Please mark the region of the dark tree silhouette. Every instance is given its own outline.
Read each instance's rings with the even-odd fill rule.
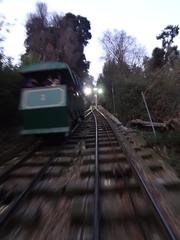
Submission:
[[[152,67],[153,69],[160,68],[164,65],[165,61],[165,53],[164,49],[156,47],[156,49],[155,47],[152,53]]]
[[[89,63],[86,59],[84,52],[84,47],[88,44],[88,40],[91,39],[90,27],[90,23],[86,18],[79,15],[77,16],[71,13],[68,13],[63,16],[56,13],[52,14],[48,13],[46,3],[37,3],[36,12],[29,14],[26,24],[26,29],[27,37],[25,41],[26,52],[25,56],[30,56],[32,60],[45,61],[54,60],[63,61],[69,64],[69,65],[77,74],[81,76],[87,73],[89,67]],[[24,58],[21,59],[26,59],[26,57]]]
[[[171,59],[172,54],[173,56],[177,56],[178,55],[177,46],[172,46],[173,42],[174,42],[174,38],[179,34],[179,27],[178,25],[172,26],[174,25],[167,25],[169,26],[165,27],[161,34],[160,33],[157,37],[156,36],[157,40],[162,40],[162,48],[164,49],[165,53],[165,59],[166,63],[168,60],[169,62],[173,59]]]

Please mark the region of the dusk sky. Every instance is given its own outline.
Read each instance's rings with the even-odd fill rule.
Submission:
[[[102,72],[102,66],[104,61],[102,58],[104,54],[101,47],[100,38],[102,38],[104,31],[116,29],[119,30],[125,30],[127,34],[136,38],[138,43],[145,47],[148,55],[151,55],[153,48],[162,45],[160,41],[156,40],[156,36],[169,24],[176,25],[180,25],[180,0],[110,0],[93,0],[89,1],[83,0],[44,0],[43,2],[47,4],[49,12],[65,13],[70,12],[76,15],[87,17],[91,24],[91,28],[92,38],[85,50],[86,57],[91,63],[90,74],[97,78],[98,74]],[[37,0],[0,0],[0,13],[6,17],[7,21],[14,24],[10,29],[10,33],[6,34],[6,39],[3,46],[4,46],[5,54],[14,58],[18,63],[19,55],[25,51],[24,46],[24,42],[26,34],[25,31],[25,24],[28,12],[34,12]],[[175,43],[180,47],[180,35],[176,39]]]

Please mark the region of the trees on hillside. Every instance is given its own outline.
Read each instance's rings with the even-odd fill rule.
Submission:
[[[103,72],[98,81],[100,83],[104,85],[105,89],[105,104],[107,108],[119,115],[121,120],[125,121],[129,118],[140,115],[141,107],[139,107],[138,113],[134,107],[135,106],[139,105],[139,95],[137,96],[137,92],[140,93],[143,87],[139,84],[144,77],[142,69],[142,65],[145,55],[145,51],[143,47],[141,47],[133,37],[128,35],[125,31],[118,31],[116,30],[112,32],[106,31],[102,39],[102,45],[105,51],[105,63],[103,68]],[[131,111],[127,111],[128,108]]]
[[[157,121],[162,121],[177,114],[180,108],[180,100],[179,95],[180,87],[179,74],[180,62],[179,53],[177,46],[173,45],[174,39],[179,33],[179,26],[168,25],[157,38],[158,40],[162,39],[162,48],[156,47],[153,51],[151,57],[146,57],[143,49],[136,43],[135,39],[128,35],[123,31],[106,32],[103,37],[102,42],[105,52],[105,62],[102,75],[100,76],[99,81],[105,88],[105,105],[112,111],[118,114],[120,119],[125,122],[133,118],[147,118],[147,114],[141,98],[141,91],[145,91],[147,101],[153,117]]]
[[[2,45],[1,45],[4,40],[4,37],[2,32],[3,32],[5,24],[6,25],[5,21],[5,17],[4,16],[0,14],[0,70],[2,70],[3,65],[3,61],[5,57],[4,54]]]
[[[166,26],[162,32],[157,37],[156,36],[157,40],[162,40],[162,47],[165,51],[168,54],[170,50],[171,46],[172,48],[172,43],[174,42],[174,38],[179,34],[179,27],[178,25],[172,26],[174,25],[169,25],[167,26]]]
[[[164,29],[160,34],[156,36],[157,40],[161,40],[162,42],[162,48],[156,48],[153,50],[152,57],[152,68],[154,69],[162,67],[163,65],[167,63],[169,64],[173,64],[174,60],[179,56],[179,52],[176,45],[173,46],[174,39],[179,33],[179,26],[167,25]]]
[[[137,44],[136,39],[131,36],[127,35],[125,31],[120,31],[114,30],[113,32],[107,31],[105,32],[103,37],[101,41],[102,43],[103,48],[105,51],[105,60],[108,61],[113,61],[120,66],[122,63],[122,65],[126,64],[130,67],[137,66],[142,66],[143,60],[143,58],[145,54],[145,49],[139,45]]]
[[[13,58],[5,55],[4,52],[3,43],[6,38],[6,33],[9,33],[10,31],[10,27],[14,24],[7,22],[7,20],[1,13],[0,15],[0,70],[1,72],[4,68],[8,69],[12,69],[17,67],[15,65],[14,67],[12,62]]]
[[[50,14],[45,3],[37,3],[36,12],[29,14],[26,23],[26,31],[27,35],[25,41],[26,53],[21,56],[21,66],[36,62],[52,60],[59,61],[59,60],[67,62],[74,71],[80,76],[88,75],[89,62],[86,59],[84,52],[84,48],[88,43],[88,42],[91,37],[90,28],[90,23],[85,17],[68,13],[64,15],[60,15],[56,13]],[[9,30],[9,25],[6,21],[3,16],[0,15],[0,99],[1,97],[0,106],[0,126],[3,127],[8,125],[19,124],[19,113],[18,109],[19,99],[22,83],[22,79],[17,70],[17,67],[12,65],[12,59],[4,55],[2,44],[4,38],[2,33]]]
[[[26,24],[26,30],[27,36],[25,41],[26,53],[22,59],[29,60],[38,61],[42,61],[57,60],[64,61],[69,64],[72,69],[79,75],[81,76],[87,72],[89,67],[89,63],[86,59],[84,52],[84,48],[88,43],[91,38],[90,28],[90,23],[87,18],[79,15],[75,15],[71,13],[68,13],[63,16],[56,13],[52,14],[49,14],[45,3],[37,3],[36,12],[29,14]]]
[[[153,70],[157,68],[161,68],[165,63],[165,57],[164,59],[165,53],[165,52],[163,48],[159,48],[157,47],[153,49],[151,61],[151,65]]]
[[[8,24],[3,16],[0,16],[0,128],[2,128],[2,129],[6,126],[10,126],[17,123],[19,119],[18,112],[18,108],[20,88],[21,80],[12,63],[12,58],[7,56],[5,56],[2,45],[1,45],[4,40],[4,38],[3,33],[9,30],[8,29],[9,24]]]

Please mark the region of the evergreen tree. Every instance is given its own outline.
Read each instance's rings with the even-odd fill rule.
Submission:
[[[88,40],[91,39],[90,27],[90,23],[87,18],[79,15],[75,15],[71,13],[68,13],[63,16],[59,15],[56,12],[52,15],[48,13],[46,3],[37,3],[36,13],[30,13],[26,23],[26,30],[27,36],[25,41],[26,53],[26,59],[29,54],[32,56],[36,56],[35,59],[41,61],[50,61],[48,60],[62,61],[66,62],[80,77],[86,74],[89,68],[89,63],[86,59],[84,52],[84,47],[88,44]]]

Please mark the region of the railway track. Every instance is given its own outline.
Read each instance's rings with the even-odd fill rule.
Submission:
[[[32,138],[27,139],[27,138],[21,136],[17,136],[18,133],[14,131],[15,132],[11,133],[9,139],[7,132],[6,134],[3,138],[3,134],[0,142],[0,149],[1,153],[0,162],[0,166],[2,166],[6,164],[9,164],[9,161],[13,160],[13,158],[17,157],[19,153],[19,155],[24,155],[26,151],[27,153],[27,147],[29,150],[29,145],[30,147],[36,143],[38,141]]]
[[[180,239],[179,228],[180,205],[178,201],[180,190],[180,182],[173,171],[166,166],[159,156],[146,146],[145,142],[138,138],[133,132],[123,128],[121,124],[103,108],[99,108],[86,112],[86,117],[84,121],[65,142],[60,145],[44,147],[36,149],[21,162],[0,176],[1,197],[0,230],[1,239],[75,239],[79,240],[100,239],[106,240],[113,239],[150,239],[154,240],[161,239]]]

